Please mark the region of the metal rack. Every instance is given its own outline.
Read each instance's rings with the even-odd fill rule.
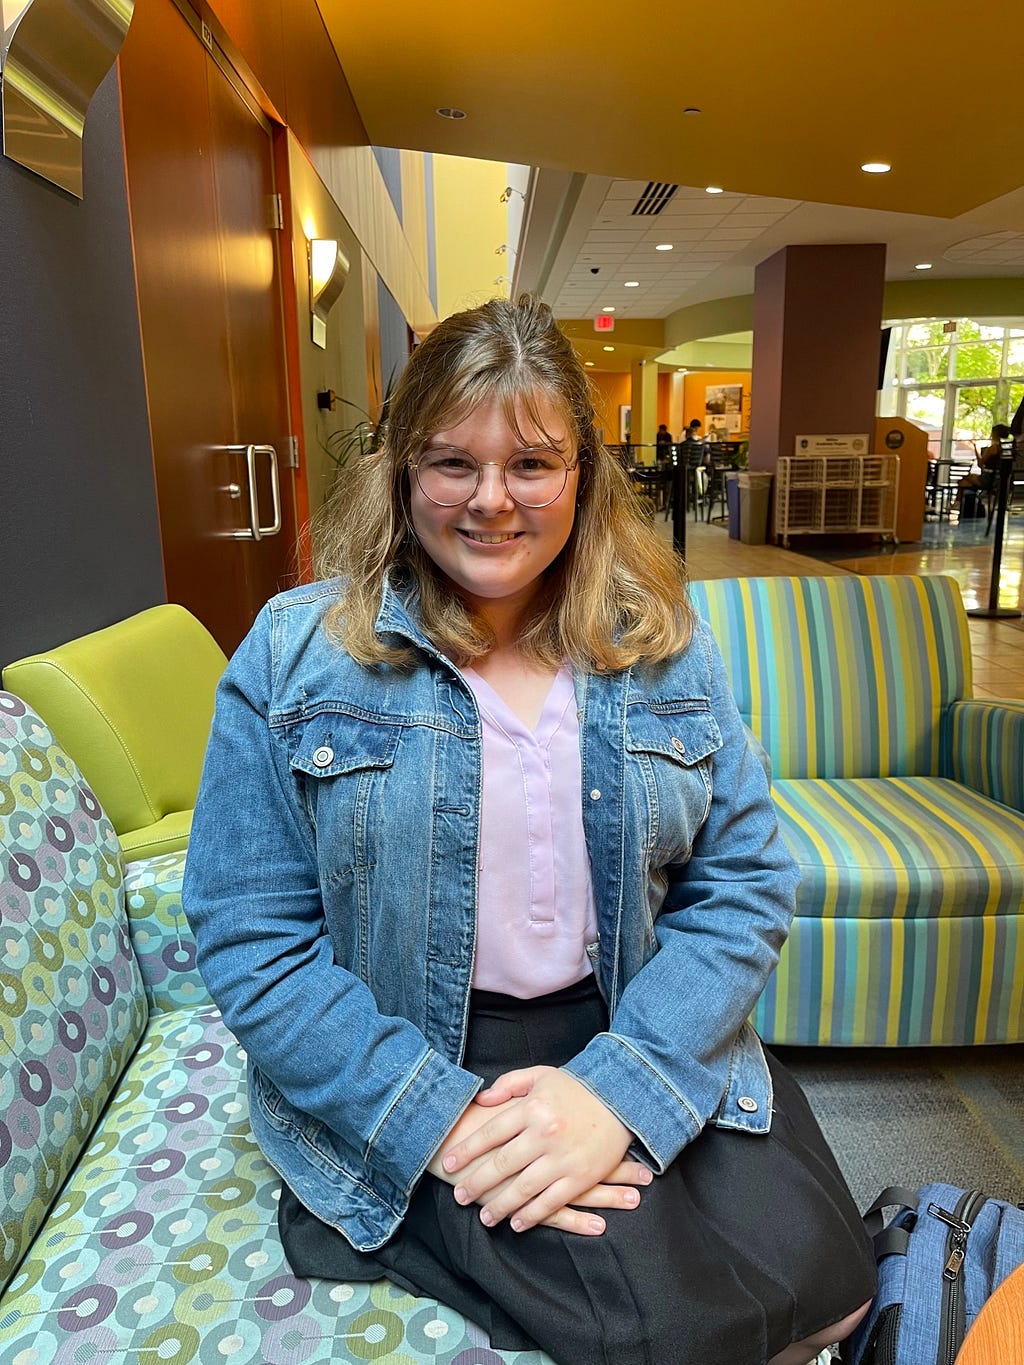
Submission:
[[[892,454],[864,455],[784,456],[779,457],[776,473],[775,506],[775,534],[787,548],[791,536],[801,534],[873,533],[896,542],[896,517],[900,459]]]

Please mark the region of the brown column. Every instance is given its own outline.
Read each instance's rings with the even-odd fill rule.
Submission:
[[[761,263],[755,270],[750,468],[774,471],[778,455],[793,455],[796,434],[874,433],[884,282],[885,244],[788,246]]]

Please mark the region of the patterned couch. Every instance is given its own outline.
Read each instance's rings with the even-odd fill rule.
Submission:
[[[37,716],[15,695],[0,691],[0,1029],[0,1167],[4,1205],[0,1249],[0,1365],[187,1365],[290,1365],[379,1360],[401,1365],[430,1360],[451,1365],[552,1365],[543,1353],[493,1353],[477,1328],[435,1301],[412,1298],[385,1281],[367,1285],[297,1281],[284,1263],[274,1224],[279,1184],[248,1132],[242,1049],[224,1026],[194,967],[194,950],[180,906],[181,851],[122,866],[115,831],[79,772]]]
[[[1024,703],[971,700],[971,641],[956,581],[941,577],[850,577],[736,579],[693,583],[692,601],[718,637],[741,714],[769,754],[781,828],[803,871],[796,918],[776,972],[757,1006],[753,1021],[766,1041],[782,1044],[965,1044],[1024,1040]]]

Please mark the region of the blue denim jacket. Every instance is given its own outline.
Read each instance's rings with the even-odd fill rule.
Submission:
[[[482,1082],[462,1067],[474,957],[481,780],[481,726],[473,694],[457,669],[421,634],[414,603],[387,586],[376,627],[419,647],[412,669],[363,668],[327,637],[321,623],[338,585],[315,583],[269,602],[233,658],[221,684],[188,853],[184,895],[205,983],[248,1055],[252,1127],[261,1148],[304,1204],[366,1251],[393,1235],[426,1164]],[[771,1087],[763,1051],[746,1018],[775,963],[792,913],[797,873],[777,831],[763,764],[739,720],[716,646],[702,624],[688,649],[666,664],[603,675],[576,673],[582,756],[582,804],[600,932],[589,952],[612,1022],[566,1068],[610,1107],[638,1138],[634,1150],[660,1174],[707,1123],[764,1134],[771,1123]]]

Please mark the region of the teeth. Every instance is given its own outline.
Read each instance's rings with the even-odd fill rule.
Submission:
[[[487,534],[465,531],[464,533],[468,538],[483,544],[499,544],[512,540],[516,538],[516,533],[494,534]]]

